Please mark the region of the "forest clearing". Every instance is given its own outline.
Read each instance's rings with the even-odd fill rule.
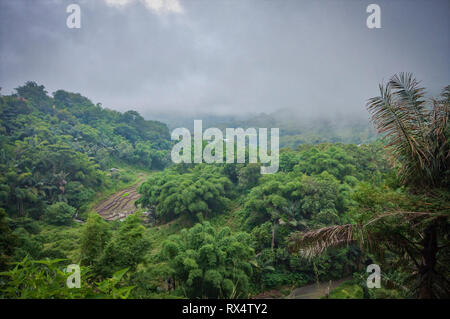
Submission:
[[[124,220],[127,216],[136,212],[137,208],[135,205],[136,200],[138,200],[141,195],[137,192],[137,188],[144,182],[145,178],[143,177],[135,184],[127,188],[123,189],[116,193],[110,196],[106,199],[98,204],[94,209],[100,216],[106,220],[110,221],[119,219],[120,220]]]

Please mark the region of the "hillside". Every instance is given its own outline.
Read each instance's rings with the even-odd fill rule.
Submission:
[[[169,133],[167,126],[161,122],[144,120],[136,111],[122,113],[104,108],[79,94],[58,90],[50,97],[43,87],[28,81],[24,86],[17,88],[17,93],[9,96],[1,96],[0,100],[1,166],[0,192],[2,200],[2,206],[11,216],[41,218],[47,206],[60,202],[66,203],[82,214],[98,192],[116,188],[132,182],[137,177],[130,171],[142,169],[147,171],[162,168],[168,163]],[[115,166],[133,167],[133,169],[114,170]]]

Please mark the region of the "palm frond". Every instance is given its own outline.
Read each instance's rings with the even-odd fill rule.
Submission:
[[[375,227],[377,223],[388,217],[399,217],[403,219],[402,222],[414,222],[416,226],[420,223],[448,215],[444,213],[440,213],[401,211],[394,211],[392,212],[386,212],[378,215],[362,225],[356,224],[334,225],[304,232],[296,232],[291,234],[288,238],[289,248],[291,252],[298,252],[304,257],[310,259],[321,254],[329,248],[345,245],[358,242],[361,248],[365,248],[371,251],[376,241],[377,247],[382,242],[392,242],[392,238],[389,238],[389,233],[383,232],[380,237],[379,231]],[[398,234],[390,234],[395,237],[398,245]]]
[[[405,219],[405,221],[412,221],[418,218],[424,217],[433,219],[438,218],[442,216],[446,216],[446,215],[442,213],[430,212],[422,212],[400,211],[394,211],[392,212],[387,212],[380,214],[363,225],[363,227],[366,227],[370,225],[379,221],[380,220],[388,217],[399,216]]]
[[[389,82],[391,86],[395,91],[394,95],[399,103],[405,105],[407,108],[414,116],[410,117],[412,121],[411,126],[417,128],[417,134],[424,137],[424,128],[428,119],[428,113],[425,109],[425,100],[423,99],[425,91],[424,88],[419,86],[419,82],[415,79],[411,73],[402,73],[396,74],[391,78]]]
[[[439,99],[432,99],[433,107],[431,114],[431,120],[428,138],[429,142],[429,148],[432,155],[432,160],[430,164],[429,173],[434,180],[435,184],[448,185],[450,176],[443,176],[442,172],[447,172],[450,168],[450,147],[449,143],[450,135],[450,130],[449,126],[450,120],[450,86],[447,86],[443,91]]]
[[[355,225],[349,224],[344,225],[339,225],[331,226],[305,232],[296,232],[291,234],[288,239],[289,245],[289,249],[292,251],[299,252],[303,256],[310,259],[320,254],[329,248],[352,243],[354,240],[354,235],[353,233]]]
[[[419,82],[409,73],[400,73],[392,77],[387,84],[380,84],[380,96],[369,99],[367,106],[377,130],[387,142],[386,148],[388,149],[392,164],[399,164],[400,168],[398,172],[403,182],[410,185],[430,187],[446,185],[450,177],[445,177],[441,172],[448,172],[450,158],[449,143],[449,106],[450,86],[445,87],[440,100],[433,100],[433,109],[429,109],[424,98],[424,89],[419,86]]]

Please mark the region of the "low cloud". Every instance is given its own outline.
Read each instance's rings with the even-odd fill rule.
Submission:
[[[367,29],[367,2],[336,0],[307,1],[289,0],[277,1],[243,0],[77,0],[81,8],[82,29],[68,29],[66,25],[66,8],[74,0],[0,0],[0,84],[3,94],[8,94],[29,79],[44,85],[50,93],[62,89],[83,94],[95,102],[100,102],[106,107],[122,111],[134,109],[144,114],[163,112],[176,115],[192,112],[222,114],[270,113],[287,108],[298,116],[342,114],[368,116],[365,107],[367,99],[378,94],[378,84],[395,73],[404,71],[413,72],[430,94],[435,95],[450,82],[449,66],[449,39],[448,0],[435,0],[432,5],[425,1],[378,0],[382,13],[382,29]]]
[[[167,14],[172,13],[179,14],[183,13],[183,8],[178,0],[104,0],[107,5],[114,7],[124,7],[134,3],[140,3],[144,5],[148,9],[153,12],[157,14]]]

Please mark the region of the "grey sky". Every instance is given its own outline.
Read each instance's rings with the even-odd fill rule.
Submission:
[[[107,107],[119,110],[136,109],[144,114],[159,111],[178,113],[191,111],[220,113],[271,112],[281,108],[293,108],[299,114],[327,114],[334,113],[365,114],[365,100],[377,94],[377,84],[398,71],[412,71],[432,95],[438,93],[443,86],[450,84],[449,59],[449,0],[389,0],[278,1],[258,0],[59,0],[0,0],[0,84],[3,95],[30,79],[44,85],[49,92],[61,89],[80,93]],[[381,6],[382,29],[367,29],[366,24],[366,6],[374,2]],[[66,24],[66,5],[77,2],[81,7],[81,29],[67,29]]]

